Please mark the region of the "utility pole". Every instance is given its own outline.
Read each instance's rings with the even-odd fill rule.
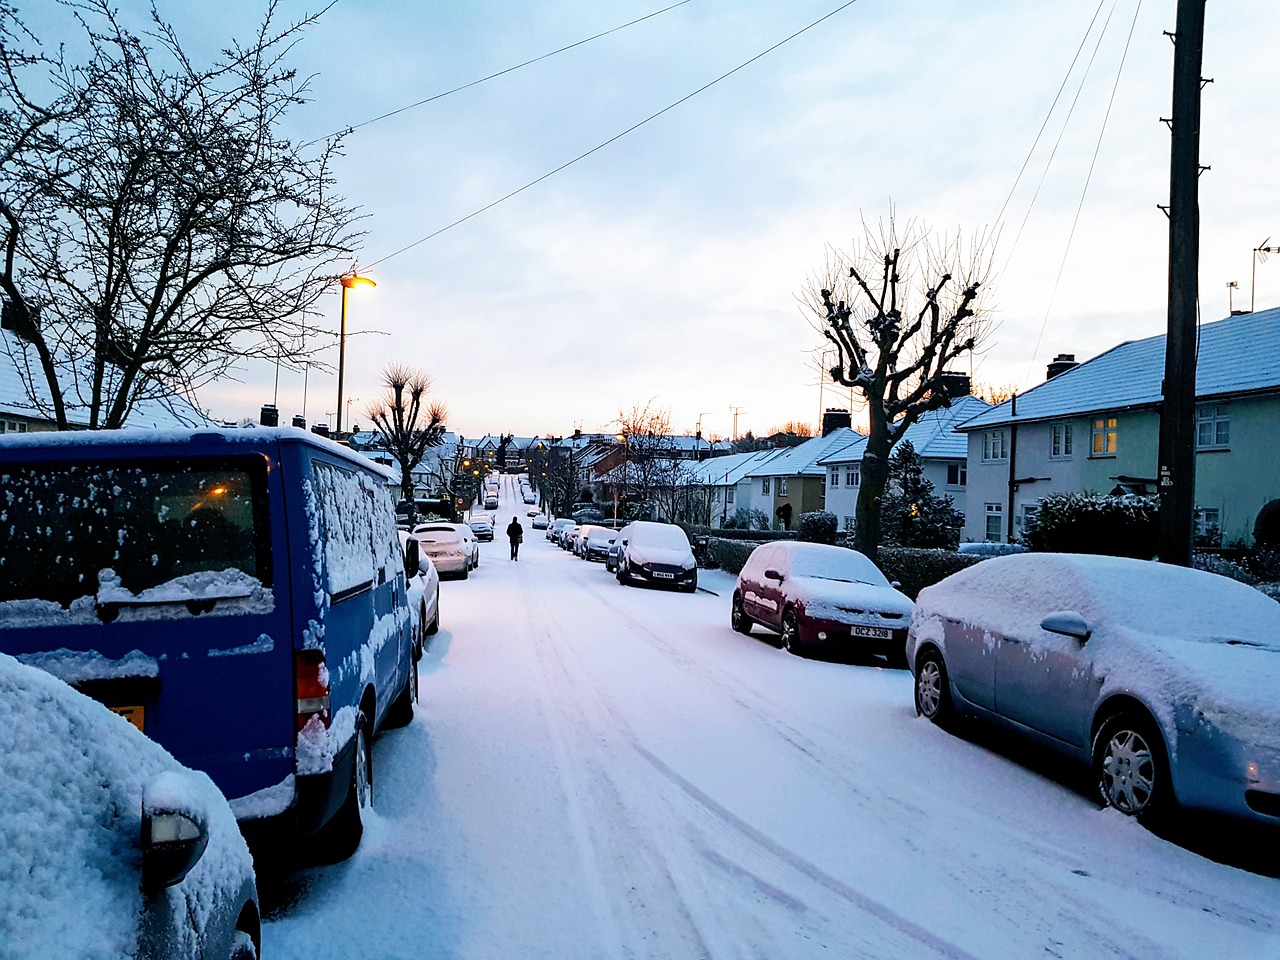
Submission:
[[[1195,501],[1196,360],[1198,281],[1198,203],[1199,149],[1205,0],[1179,0],[1177,10],[1171,119],[1171,168],[1168,216],[1170,228],[1168,323],[1159,438],[1158,481],[1160,500],[1159,556],[1163,562],[1185,566],[1191,564]]]
[[[733,436],[732,438],[735,442],[738,438],[738,417],[743,408],[739,406],[730,405],[730,409],[733,414]]]

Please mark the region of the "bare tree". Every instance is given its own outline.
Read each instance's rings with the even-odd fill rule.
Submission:
[[[383,369],[382,378],[386,390],[383,398],[371,405],[366,410],[382,443],[401,468],[401,499],[412,500],[414,496],[413,469],[421,463],[428,448],[442,444],[446,426],[447,410],[443,403],[426,400],[432,384],[428,376],[404,365],[392,364]]]
[[[788,434],[803,438],[811,438],[816,435],[815,429],[810,423],[792,420],[779,425],[773,426],[766,432],[770,435],[779,434]]]
[[[657,488],[671,484],[675,460],[680,456],[671,430],[669,410],[656,407],[652,398],[641,405],[635,402],[629,411],[620,411],[612,425],[623,438],[622,482],[629,501],[642,503],[653,500]]]
[[[979,291],[990,273],[990,239],[983,233],[970,243],[938,237],[913,220],[900,229],[892,213],[876,232],[864,223],[864,239],[849,253],[832,251],[822,279],[811,279],[803,297],[818,319],[818,328],[839,352],[839,362],[828,371],[834,381],[859,390],[867,400],[870,430],[862,462],[854,535],[855,548],[875,559],[880,539],[881,502],[888,476],[890,451],[905,432],[925,412],[951,404],[940,376],[952,362],[981,343],[990,330],[990,318],[981,307]]]
[[[43,379],[53,400],[45,413],[66,429],[68,406],[83,406],[91,428],[120,427],[140,400],[175,393],[188,395],[247,357],[305,363],[306,326],[316,299],[337,281],[336,261],[353,249],[355,213],[335,192],[331,166],[340,142],[332,137],[311,148],[277,133],[288,110],[306,100],[307,82],[284,64],[289,50],[318,15],[277,25],[278,0],[271,2],[261,25],[247,43],[234,42],[210,64],[198,65],[186,54],[174,29],[151,8],[149,30],[143,37],[129,30],[107,0],[70,2],[89,51],[87,63],[71,64],[61,46],[53,56],[23,52],[21,41],[36,42],[6,5],[0,15],[0,209],[4,246],[0,283],[18,340],[16,364],[26,374],[29,399],[43,409],[37,382]],[[313,334],[311,352],[324,343]]]

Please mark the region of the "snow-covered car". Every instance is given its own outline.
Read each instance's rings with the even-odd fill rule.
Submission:
[[[988,559],[920,592],[907,645],[918,713],[941,725],[957,712],[984,716],[1040,743],[1092,764],[1102,800],[1124,813],[1149,818],[1179,805],[1280,826],[1280,604],[1255,589],[1215,574],[1153,562],[1100,556],[1031,553]]]
[[[530,509],[526,511],[526,516],[531,518],[539,515],[540,511],[535,507],[531,507]]]
[[[469,545],[456,524],[441,522],[437,523],[420,525],[414,529],[413,535],[419,542],[421,551],[431,559],[439,574],[458,574],[463,579],[467,579],[473,566]]]
[[[578,552],[579,556],[590,561],[606,561],[610,546],[618,540],[619,531],[596,525],[588,525],[579,540]]]
[[[537,494],[530,490],[526,489],[523,491],[522,498],[524,503],[529,505],[537,503]]]
[[[474,517],[467,523],[477,541],[493,541],[494,537],[494,525],[488,517]]]
[[[547,517],[540,513],[538,513],[532,516],[531,527],[534,529],[540,529],[546,531],[549,527],[549,521]]]
[[[472,569],[477,569],[480,562],[480,553],[479,542],[469,523],[458,522],[451,524],[461,533],[469,558]],[[496,519],[491,517],[489,521],[491,527],[496,527]]]
[[[547,529],[546,538],[558,544],[560,535],[565,528],[573,526],[575,522],[570,518],[558,518],[550,523]]]
[[[618,583],[625,585],[645,584],[675,587],[686,592],[694,592],[697,588],[697,566],[687,537],[680,526],[649,521],[633,521],[618,531],[618,540],[622,545],[617,572]]]
[[[754,623],[779,633],[782,648],[797,654],[807,647],[825,646],[845,653],[884,654],[891,664],[905,666],[904,650],[913,607],[912,601],[896,590],[870,559],[855,550],[818,543],[786,541],[762,544],[750,554],[739,575],[731,603],[731,623],[734,630],[748,635]]]
[[[420,659],[428,642],[427,638],[436,634],[439,628],[439,576],[432,560],[421,548],[419,541],[403,531],[399,535],[406,558],[406,569],[410,569],[410,561],[415,561],[417,574],[408,578],[406,592],[410,611],[414,618],[414,656]]]
[[[489,510],[496,510],[499,505],[499,500],[496,493],[486,494],[484,501],[484,509]]]
[[[251,960],[259,956],[259,913],[252,858],[224,796],[207,775],[186,768],[124,718],[45,672],[0,654],[0,892],[0,955],[7,957],[126,958],[225,958]]]
[[[576,554],[576,545],[582,531],[582,525],[578,524],[574,524],[563,531],[560,538],[560,542],[563,549]]]
[[[605,560],[605,566],[607,571],[611,573],[616,573],[621,558],[622,545],[619,539],[616,538],[609,546]]]

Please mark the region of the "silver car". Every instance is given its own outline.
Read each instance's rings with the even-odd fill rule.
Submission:
[[[918,713],[941,725],[959,712],[987,717],[1035,741],[1093,764],[1101,800],[1126,814],[1153,819],[1177,805],[1280,825],[1280,604],[1255,589],[1214,574],[1152,562],[1100,556],[1031,553],[989,559],[920,592],[906,644]]]

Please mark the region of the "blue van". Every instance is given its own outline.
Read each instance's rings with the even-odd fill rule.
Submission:
[[[372,736],[382,728],[410,722],[417,696],[417,668],[406,591],[407,559],[396,532],[395,487],[389,472],[336,443],[293,428],[231,430],[34,433],[0,436],[0,651],[50,671],[126,717],[186,765],[206,771],[224,792],[248,837],[299,837],[328,857],[344,858],[358,845],[373,794]]]

